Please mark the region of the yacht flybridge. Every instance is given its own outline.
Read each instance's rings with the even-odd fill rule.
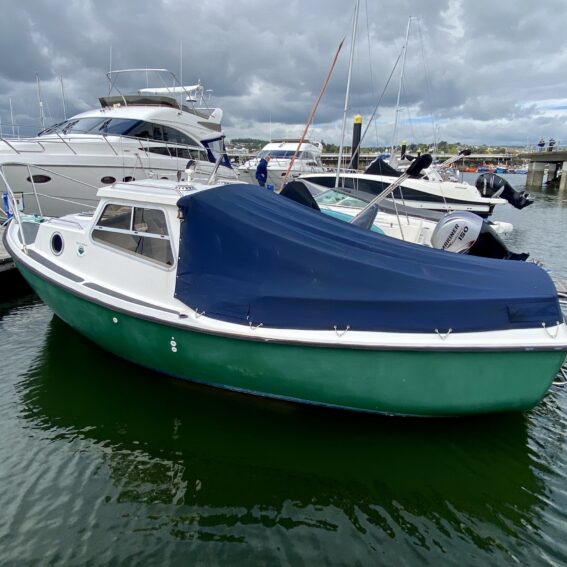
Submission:
[[[222,109],[210,108],[202,85],[180,86],[174,74],[164,69],[128,69],[108,72],[109,94],[99,98],[100,108],[84,112],[44,130],[35,137],[26,139],[0,139],[0,166],[17,195],[20,208],[26,212],[55,216],[95,207],[98,201],[96,191],[100,186],[148,178],[177,180],[178,172],[191,168],[195,170],[195,177],[207,180],[215,168],[215,162],[220,162],[216,175],[218,179],[236,179],[236,175],[224,153],[224,137],[221,125]],[[118,84],[140,84],[140,75],[143,75],[143,84],[148,84],[150,75],[161,86],[140,88],[130,95],[118,88]],[[8,164],[14,162],[30,164],[28,169],[12,168]],[[64,176],[75,178],[66,183]]]

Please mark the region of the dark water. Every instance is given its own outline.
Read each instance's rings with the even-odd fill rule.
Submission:
[[[567,565],[567,389],[553,389],[539,406],[528,414],[452,420],[412,420],[376,417],[321,410],[220,392],[165,378],[109,356],[69,329],[31,294],[0,305],[0,565],[309,565]],[[506,209],[497,215],[517,225],[509,243],[542,259],[558,273],[567,276],[567,256],[561,245],[567,219],[566,197],[541,193],[532,207],[521,212]]]

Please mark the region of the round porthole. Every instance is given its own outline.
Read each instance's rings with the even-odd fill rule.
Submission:
[[[131,176],[127,176],[123,178],[123,182],[128,182],[135,181],[135,178]]]
[[[62,237],[61,234],[57,233],[53,233],[52,237],[51,238],[51,249],[54,255],[59,255],[62,253],[64,246],[64,242]]]
[[[52,178],[46,175],[37,174],[30,177],[27,177],[27,181],[30,182],[34,181],[33,182],[38,184],[50,182]]]
[[[101,178],[101,182],[104,184],[111,184],[116,182],[116,180],[114,177],[110,176],[106,176]]]

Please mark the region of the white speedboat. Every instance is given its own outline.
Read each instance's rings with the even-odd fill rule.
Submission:
[[[314,142],[307,140],[300,144],[301,140],[297,139],[274,140],[263,147],[256,157],[238,167],[239,178],[244,182],[257,184],[255,175],[260,159],[268,155],[270,159],[268,166],[268,177],[267,184],[272,185],[276,191],[280,190],[291,163],[294,160],[286,181],[290,181],[304,174],[323,173],[329,170],[323,166],[321,159],[322,147],[321,142]]]
[[[144,180],[101,188],[95,214],[76,214],[54,219],[16,216],[5,231],[4,242],[24,277],[52,310],[73,328],[112,353],[165,374],[223,388],[304,403],[389,414],[436,416],[527,410],[543,399],[563,361],[567,347],[567,333],[552,280],[538,265],[463,256],[401,242],[328,217],[268,191],[246,184],[204,185],[200,183]]]
[[[512,232],[513,226],[509,223],[494,222],[467,211],[443,213],[405,206],[394,199],[390,202],[386,197],[394,192],[397,186],[403,183],[410,173],[408,172],[399,178],[380,195],[372,198],[366,193],[357,192],[356,196],[341,189],[328,189],[314,184],[302,178],[286,184],[280,195],[313,209],[346,222],[355,224],[396,239],[450,252],[506,260],[527,260],[529,253],[519,253],[511,251],[499,235]]]
[[[40,132],[36,137],[27,139],[0,139],[0,165],[18,197],[20,205],[25,212],[56,216],[97,206],[96,190],[101,186],[147,178],[176,179],[179,171],[185,171],[189,162],[205,182],[214,168],[217,158],[222,160],[216,176],[220,179],[236,179],[236,175],[224,153],[224,137],[221,126],[222,110],[217,108],[208,108],[202,85],[143,88],[132,94],[124,94],[116,87],[119,82],[140,80],[139,74],[144,73],[144,85],[149,72],[164,84],[176,83],[175,75],[165,70],[130,69],[108,73],[111,95],[100,97],[100,108],[84,112]],[[29,169],[11,168],[8,163],[29,163]],[[35,198],[34,191],[42,197],[39,201]],[[61,176],[72,178],[66,182]]]
[[[502,187],[494,188],[489,185],[481,188],[462,181],[446,181],[434,167],[429,167],[418,177],[406,179],[391,196],[400,202],[415,208],[444,212],[461,211],[473,212],[484,218],[491,215],[495,206],[510,203],[518,208],[522,208],[531,202],[527,194],[514,191],[512,187]],[[378,195],[402,174],[378,158],[364,172],[354,171],[340,171],[338,184],[343,190]],[[303,174],[301,178],[313,183],[330,188],[336,187],[337,178],[336,173]]]

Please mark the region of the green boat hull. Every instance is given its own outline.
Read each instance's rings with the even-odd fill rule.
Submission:
[[[530,409],[542,399],[564,360],[566,354],[557,351],[473,352],[396,351],[325,347],[242,339],[188,330],[125,314],[75,295],[35,274],[19,264],[24,277],[47,305],[65,322],[103,348],[127,360],[169,375],[210,385],[265,396],[362,411],[419,416],[449,416]]]

